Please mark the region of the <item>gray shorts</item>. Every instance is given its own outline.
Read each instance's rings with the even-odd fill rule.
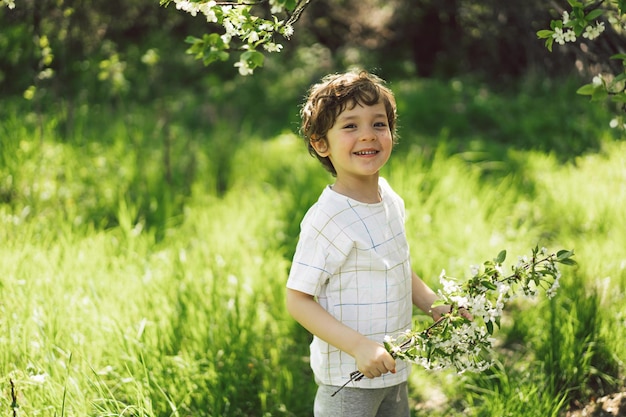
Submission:
[[[323,385],[319,385],[314,404],[314,417],[347,417],[351,416],[360,417],[410,417],[408,397],[408,384],[405,382],[391,387],[375,389],[369,389],[345,387],[333,397],[332,395],[338,387]]]

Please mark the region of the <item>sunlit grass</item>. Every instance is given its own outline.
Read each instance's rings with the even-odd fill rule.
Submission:
[[[311,416],[315,387],[307,361],[309,335],[288,316],[283,306],[284,287],[301,217],[332,178],[308,155],[301,141],[289,132],[267,140],[244,128],[223,126],[208,133],[178,125],[160,132],[147,112],[137,111],[132,118],[102,120],[93,128],[82,118],[75,131],[76,137],[61,138],[52,116],[44,126],[42,139],[31,119],[14,117],[1,125],[0,213],[0,408],[10,413],[14,404],[22,415],[227,416]],[[383,174],[406,202],[408,235],[414,269],[434,288],[442,268],[451,276],[465,277],[470,266],[494,257],[505,248],[511,262],[537,245],[555,249],[574,249],[579,266],[563,269],[563,287],[553,301],[516,302],[497,333],[499,366],[483,376],[415,371],[411,379],[412,400],[434,405],[414,411],[414,415],[521,416],[556,415],[574,399],[580,400],[615,389],[624,378],[626,311],[623,301],[626,288],[626,143],[601,136],[599,149],[567,158],[531,149],[479,146],[479,151],[456,154],[446,144],[449,133],[439,132],[439,147],[419,143],[419,133],[410,139],[404,119],[406,146],[400,145]],[[222,138],[218,155],[212,146],[217,135]],[[247,140],[228,141],[244,131]],[[167,137],[171,161],[166,166]],[[480,104],[489,109],[501,101]],[[467,120],[456,120],[458,126],[467,126]],[[216,166],[228,168],[217,176]],[[524,95],[517,106],[532,99]],[[427,402],[434,391],[438,401]],[[17,397],[11,396],[11,381]]]

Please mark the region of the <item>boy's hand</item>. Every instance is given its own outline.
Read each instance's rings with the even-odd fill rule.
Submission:
[[[435,321],[439,320],[441,317],[450,312],[451,308],[449,305],[442,305],[432,308],[431,313],[434,320]],[[462,307],[458,309],[458,314],[468,320],[473,321],[473,317],[469,311],[466,308]]]
[[[355,353],[357,368],[364,376],[371,379],[382,375],[389,372],[396,373],[396,362],[383,346],[366,338],[366,342],[361,343]]]

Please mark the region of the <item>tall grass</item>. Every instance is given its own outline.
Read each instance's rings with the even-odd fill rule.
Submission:
[[[90,112],[76,114],[75,136],[61,137],[52,112],[40,138],[33,121],[14,112],[1,122],[0,202],[0,408],[6,414],[30,415],[207,416],[311,416],[315,386],[307,362],[309,335],[288,316],[283,305],[284,287],[301,217],[331,179],[290,132],[266,139],[248,127],[222,125],[209,131],[174,122],[166,129],[145,109],[128,109],[125,118],[99,113],[100,121],[90,128]],[[414,269],[434,288],[442,268],[450,275],[464,276],[470,267],[508,249],[510,263],[536,245],[575,250],[579,267],[564,269],[562,289],[553,301],[517,302],[507,314],[498,336],[497,367],[482,375],[459,375],[415,370],[411,378],[411,396],[416,406],[413,415],[522,416],[556,416],[570,405],[619,388],[624,382],[625,339],[626,231],[626,144],[600,134],[586,152],[581,148],[566,157],[525,146],[508,147],[487,141],[473,149],[480,131],[456,130],[459,137],[449,138],[452,130],[412,131],[404,119],[403,140],[383,173],[405,200],[408,214],[407,227]],[[490,100],[488,93],[479,105],[518,108],[533,101],[530,95]],[[424,102],[410,93],[428,87],[418,83],[409,87],[399,102]],[[451,119],[450,126],[470,126],[466,119]],[[521,118],[526,130],[538,123]],[[417,326],[429,319],[416,314]]]

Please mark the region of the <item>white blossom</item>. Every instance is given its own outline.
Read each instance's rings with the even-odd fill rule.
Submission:
[[[587,26],[583,35],[584,38],[591,40],[595,39],[600,36],[601,33],[605,31],[605,26],[603,22],[598,22],[597,21],[596,26]]]
[[[447,294],[451,294],[460,291],[460,287],[458,285],[455,281],[446,279],[442,277],[440,277],[440,282],[443,287],[443,291]]]
[[[287,38],[291,37],[293,35],[294,31],[293,27],[290,25],[285,25],[282,34]]]
[[[237,62],[233,65],[238,68],[240,75],[244,76],[253,74],[253,69],[251,68],[246,60],[243,59],[238,62]]]
[[[277,43],[269,42],[264,44],[263,43],[263,48],[268,52],[279,52],[282,50],[283,46],[283,45]]]
[[[276,0],[270,0],[271,12],[273,15],[276,14],[283,12],[284,8],[282,4],[278,3],[278,1]]]
[[[576,37],[575,32],[571,29],[570,29],[564,34],[564,38],[566,42],[574,42],[576,41]]]
[[[555,40],[555,41],[561,45],[563,45],[567,42],[573,42],[576,40],[576,36],[573,30],[569,29],[565,32],[564,32],[562,28],[556,27],[552,36]]]
[[[259,34],[255,31],[253,30],[249,32],[248,36],[248,40],[250,43],[254,43],[258,41],[259,41]]]
[[[510,291],[511,287],[507,284],[503,282],[498,282],[496,285],[498,294],[503,295],[501,294],[506,294]]]
[[[556,292],[560,286],[559,280],[558,276],[554,281],[551,286],[546,292],[546,296],[550,299],[551,299],[555,296]]]

